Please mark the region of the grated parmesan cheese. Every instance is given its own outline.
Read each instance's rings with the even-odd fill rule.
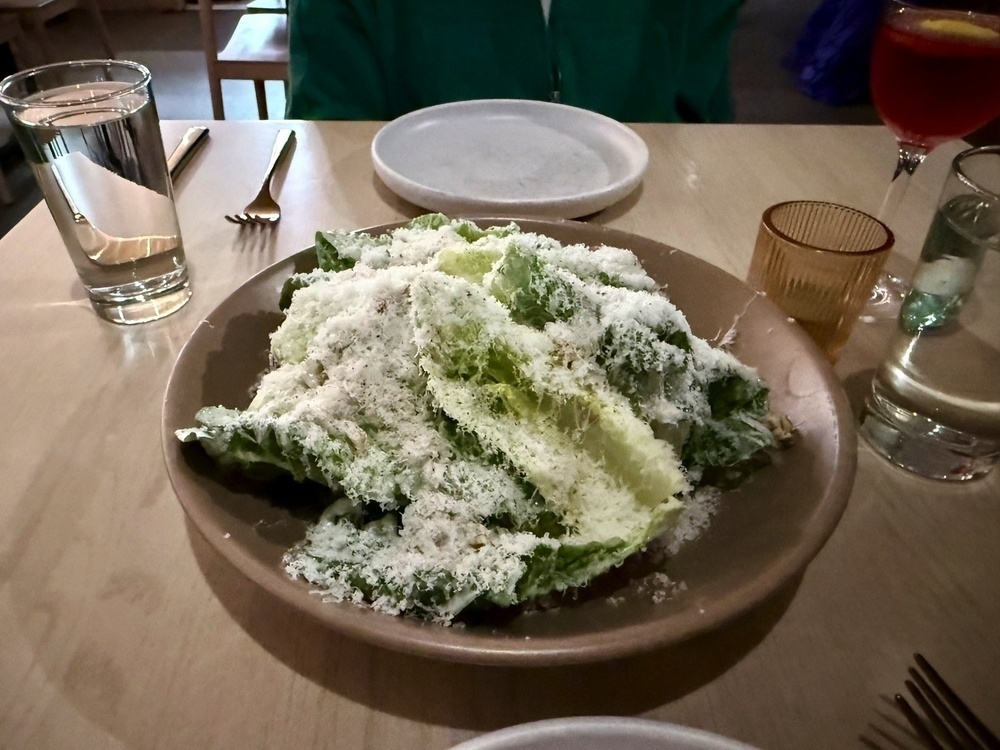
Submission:
[[[289,576],[306,579],[325,599],[363,604],[390,614],[414,613],[446,624],[475,601],[507,606],[552,591],[575,589],[656,540],[670,555],[703,531],[718,505],[718,491],[695,486],[704,468],[690,457],[755,450],[771,436],[750,407],[761,386],[753,370],[693,335],[688,323],[626,249],[561,245],[553,239],[508,227],[484,231],[467,222],[429,217],[381,237],[342,232],[320,233],[332,269],[297,275],[285,321],[271,336],[272,363],[245,412],[210,406],[199,413],[200,427],[178,433],[182,439],[199,439],[212,454],[237,465],[269,463],[296,476],[323,482],[341,494],[284,559]],[[664,574],[655,574],[653,600],[661,600],[677,589]],[[734,417],[720,411],[714,387],[733,400]]]

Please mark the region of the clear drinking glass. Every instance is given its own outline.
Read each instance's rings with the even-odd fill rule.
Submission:
[[[14,74],[0,83],[0,99],[97,315],[116,323],[138,323],[160,318],[182,307],[191,295],[185,258],[148,70],[137,63],[113,60],[89,60],[48,65]]]
[[[869,298],[871,290],[894,243],[894,236],[883,223],[865,213],[838,204],[814,201],[794,201],[774,205],[764,212],[747,279],[749,285],[767,296],[800,324],[832,362],[836,362],[858,316]]]
[[[873,46],[870,81],[872,100],[883,122],[891,129],[898,143],[897,166],[877,218],[891,227],[911,177],[932,149],[947,141],[963,138],[1000,115],[1000,19],[994,3],[970,0],[887,0]],[[885,272],[875,286],[866,314],[873,318],[894,317],[909,285],[905,280]]]
[[[954,159],[921,253],[912,286],[900,308],[898,329],[875,376],[862,419],[861,432],[874,449],[888,460],[924,476],[961,481],[987,473],[1000,459],[1000,145],[965,150]]]

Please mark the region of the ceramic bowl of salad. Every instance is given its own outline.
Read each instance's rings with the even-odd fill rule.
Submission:
[[[241,571],[276,596],[346,635],[410,653],[476,663],[537,664],[580,662],[631,654],[675,643],[744,613],[800,573],[832,532],[851,492],[855,457],[850,412],[835,376],[811,341],[775,307],[733,277],[687,254],[634,235],[572,222],[451,219],[431,214],[409,222],[362,231],[319,231],[315,245],[250,279],[200,325],[178,358],[164,401],[163,439],[170,480],[193,525]]]

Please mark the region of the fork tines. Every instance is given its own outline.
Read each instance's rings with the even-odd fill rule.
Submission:
[[[225,215],[224,218],[231,223],[245,226],[250,225],[259,225],[266,226],[277,223],[278,219],[273,217],[266,217],[244,213],[230,215]]]
[[[904,683],[921,712],[916,711],[902,694],[895,694],[894,700],[910,724],[927,746],[935,750],[950,748],[957,750],[1000,750],[1000,741],[957,695],[922,655],[914,653],[914,659],[919,669],[911,667],[907,670],[911,678]]]

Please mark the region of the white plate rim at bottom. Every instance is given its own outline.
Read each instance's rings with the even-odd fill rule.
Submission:
[[[666,750],[756,750],[750,745],[699,729],[647,719],[610,716],[594,716],[551,719],[517,725],[479,736],[453,746],[451,750],[567,750],[578,747],[578,743],[585,740],[601,740],[617,750],[652,750],[657,747]]]

